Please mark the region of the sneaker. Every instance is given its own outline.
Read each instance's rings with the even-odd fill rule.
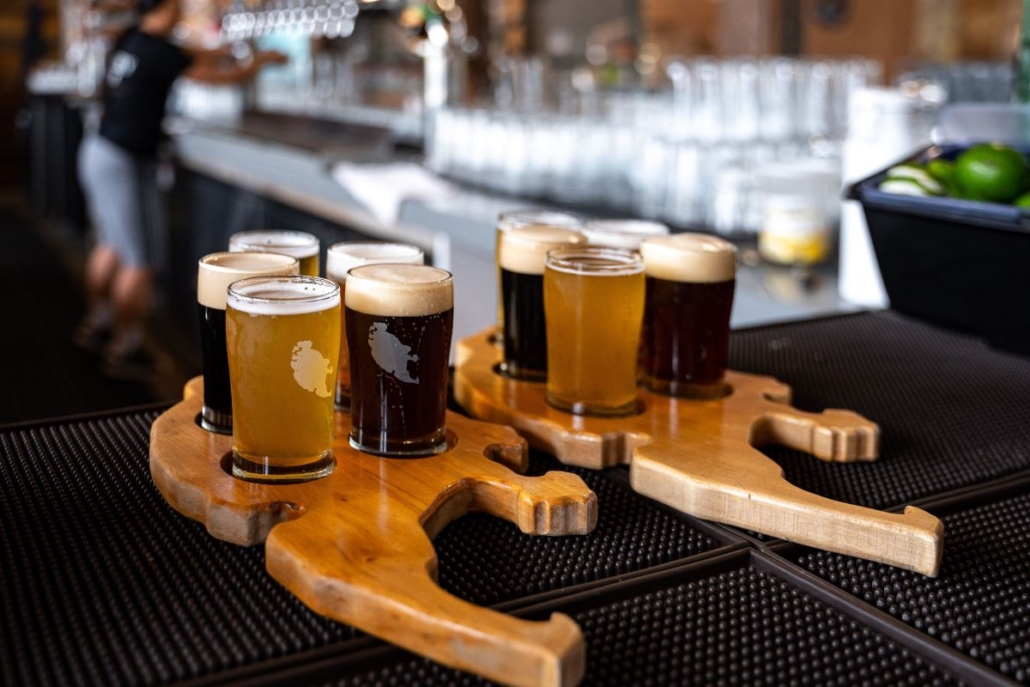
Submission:
[[[84,350],[102,355],[113,338],[113,328],[109,325],[100,325],[87,316],[77,326],[72,335],[72,340],[75,345]]]
[[[109,345],[104,354],[104,359],[101,370],[104,375],[114,379],[142,383],[151,383],[161,374],[165,371],[166,363],[153,355],[143,347],[137,347],[130,350],[121,349],[113,345]]]

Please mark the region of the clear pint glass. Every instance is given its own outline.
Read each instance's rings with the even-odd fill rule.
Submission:
[[[424,264],[425,257],[423,250],[414,245],[378,242],[343,242],[332,245],[327,251],[326,276],[340,285],[342,301],[346,303],[346,281],[347,273],[351,268],[366,264]],[[342,335],[335,396],[337,409],[348,410],[350,406],[350,389],[351,385],[349,355],[346,334],[345,316],[346,308],[341,308],[341,329]]]
[[[637,360],[640,330],[644,307],[644,267],[637,252],[606,248],[572,248],[555,249],[548,253],[544,283],[548,355],[547,400],[552,406],[575,414],[613,416],[633,414],[637,408]]]
[[[246,480],[273,482],[309,480],[329,474],[333,470],[334,391],[340,340],[340,293],[337,283],[315,277],[254,277],[235,282],[228,289],[226,329],[233,412],[233,474]]]

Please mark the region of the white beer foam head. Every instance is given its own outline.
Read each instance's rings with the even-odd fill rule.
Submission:
[[[430,266],[403,264],[372,264],[353,268],[347,276],[345,301],[348,308],[367,314],[398,317],[408,317],[441,313],[453,308],[453,279],[451,274],[445,270]]]
[[[222,252],[207,255],[200,259],[198,266],[198,279],[197,283],[198,301],[203,306],[225,311],[228,285],[234,282],[251,276],[274,275],[299,275],[299,263],[297,258],[281,254],[250,252]]]
[[[314,313],[329,309],[340,304],[340,288],[334,281],[315,277],[294,276],[290,277],[254,277],[235,282],[230,285],[226,305],[240,311],[255,315],[296,315]]]
[[[327,250],[326,276],[341,284],[346,281],[347,272],[354,267],[366,264],[393,263],[398,264],[424,264],[424,251],[418,247],[408,244],[377,242],[344,242],[335,244]]]
[[[576,231],[549,226],[536,225],[509,230],[500,235],[499,259],[501,267],[509,271],[524,274],[543,274],[548,250],[565,245],[584,245],[587,240],[583,234]]]
[[[611,219],[609,220],[593,220],[587,223],[581,230],[588,240],[590,244],[615,248],[636,250],[646,237],[669,235],[669,226],[659,222],[646,220],[624,219]]]
[[[229,250],[233,252],[242,251],[276,252],[299,258],[306,258],[318,253],[320,245],[318,238],[311,234],[303,232],[280,230],[254,230],[241,232],[231,235],[229,242]]]
[[[640,250],[647,275],[664,280],[695,283],[715,283],[734,279],[736,270],[736,249],[732,244],[722,239],[704,234],[684,233],[660,237],[647,238],[641,244]]]

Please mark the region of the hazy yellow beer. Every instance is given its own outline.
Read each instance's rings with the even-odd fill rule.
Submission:
[[[495,261],[498,266],[498,305],[497,326],[500,333],[504,325],[504,310],[501,278],[501,245],[502,234],[508,230],[532,227],[551,227],[576,231],[581,227],[581,221],[578,217],[566,213],[543,210],[519,210],[506,212],[499,215],[496,227],[495,246]],[[497,344],[501,344],[501,339],[498,335]]]
[[[343,242],[332,245],[327,251],[326,276],[340,285],[342,302],[346,302],[346,283],[347,273],[351,268],[367,264],[424,264],[424,251],[415,245],[377,242]],[[342,335],[335,396],[337,408],[343,410],[350,409],[350,369],[346,329],[346,308],[341,308],[341,331]]]
[[[295,277],[255,277],[232,283],[228,290],[226,328],[233,411],[233,475],[257,481],[294,481],[322,477],[333,470],[334,389],[340,341],[340,294],[338,284],[326,279],[299,276]]]
[[[639,336],[643,316],[645,280],[642,261],[637,253],[618,249],[568,247],[548,252],[544,282],[548,359],[547,400],[554,407],[577,414],[600,415],[626,415],[636,411],[636,383]]]
[[[229,238],[229,250],[233,252],[248,251],[285,254],[297,258],[300,264],[300,275],[319,277],[320,263],[320,243],[318,238],[306,232],[279,230],[254,230],[235,233]]]
[[[220,252],[205,256],[199,260],[197,282],[199,326],[200,330],[204,381],[204,402],[201,413],[201,425],[209,431],[230,434],[232,430],[231,394],[226,347],[225,325],[227,290],[231,283],[251,276],[298,275],[298,262],[296,258],[280,254],[245,252]]]

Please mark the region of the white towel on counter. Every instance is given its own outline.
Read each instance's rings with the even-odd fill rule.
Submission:
[[[338,162],[332,167],[331,176],[385,226],[396,226],[403,201],[415,199],[432,199],[452,195],[455,191],[454,186],[416,163],[396,163],[375,165]]]

